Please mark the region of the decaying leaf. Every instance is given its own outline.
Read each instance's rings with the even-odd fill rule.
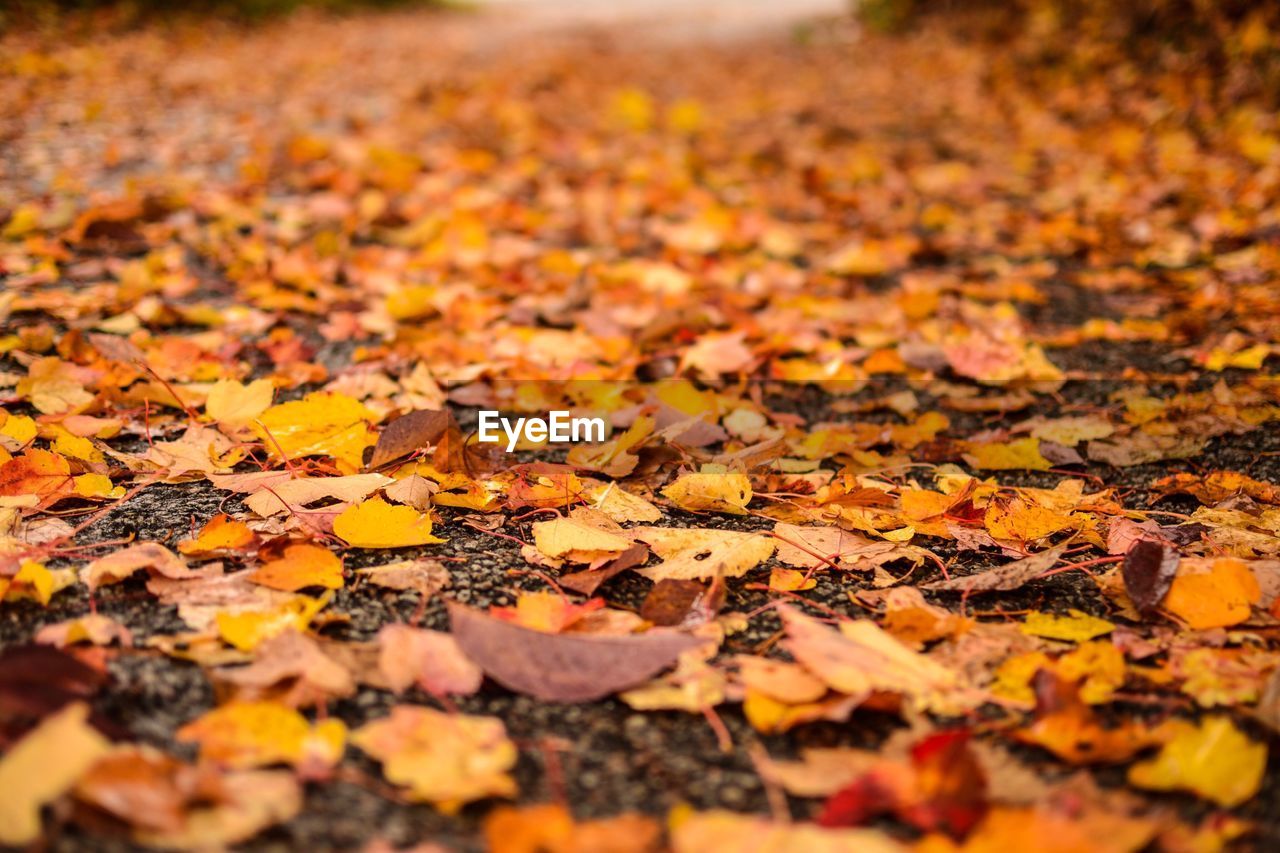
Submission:
[[[1053,567],[1057,563],[1067,546],[1063,544],[1032,555],[977,574],[936,581],[923,585],[923,589],[959,591],[970,593],[1016,590]]]

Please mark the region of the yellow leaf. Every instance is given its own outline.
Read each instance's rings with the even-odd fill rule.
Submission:
[[[343,463],[352,471],[362,466],[364,449],[377,441],[369,426],[377,416],[356,400],[343,394],[315,392],[298,401],[285,402],[268,409],[254,422],[269,454],[276,458],[282,454],[290,458],[309,456],[329,456]]]
[[[47,605],[55,591],[55,577],[43,564],[25,559],[21,564],[19,571],[12,579],[5,593],[5,597],[17,594],[26,590],[43,605]]]
[[[95,473],[87,473],[73,477],[74,491],[78,496],[86,498],[104,498],[113,499],[122,497],[126,491],[123,486],[113,486],[112,482],[108,476]]]
[[[965,455],[967,461],[975,468],[990,470],[1026,469],[1033,470],[1049,470],[1054,465],[1039,452],[1040,440],[1032,436],[1004,443],[970,444]]]
[[[1046,613],[1036,611],[1028,614],[1024,623],[1021,627],[1023,633],[1044,638],[1074,642],[1081,642],[1110,633],[1115,627],[1112,623],[1071,608],[1066,616]]]
[[[587,562],[626,550],[632,544],[628,538],[593,524],[583,518],[558,518],[550,521],[534,523],[533,528],[535,545],[540,552],[554,559],[566,558],[576,562]]]
[[[1204,720],[1197,726],[1187,725],[1164,746],[1154,759],[1130,767],[1128,779],[1132,785],[1153,790],[1188,790],[1225,808],[1233,808],[1251,799],[1259,791],[1267,761],[1267,746],[1252,741],[1237,729],[1227,717],[1213,717]]]
[[[248,424],[261,415],[271,406],[275,387],[270,379],[262,379],[256,380],[246,385],[235,380],[223,379],[214,384],[206,397],[205,410],[208,416],[219,422],[233,425]]]
[[[993,501],[987,508],[983,521],[991,536],[997,539],[1027,542],[1041,539],[1054,533],[1075,527],[1076,523],[1071,517],[1016,498],[1006,503]]]
[[[243,769],[281,763],[297,766],[326,767],[336,764],[343,754],[347,727],[339,720],[332,718],[312,724],[296,710],[275,702],[265,701],[234,701],[214,709],[178,730],[176,740],[199,743],[201,758],[235,769]]]
[[[430,517],[408,506],[389,504],[378,496],[349,507],[336,517],[333,524],[334,533],[353,547],[372,548],[394,548],[437,543],[446,541],[431,534],[432,526]]]
[[[220,637],[229,644],[243,651],[251,651],[265,640],[291,629],[304,631],[314,616],[329,603],[332,593],[327,593],[317,600],[306,596],[296,596],[273,609],[262,611],[249,611],[238,613],[220,612],[216,614],[216,624]]]
[[[60,414],[82,410],[94,400],[94,395],[88,392],[75,374],[78,368],[56,357],[50,356],[33,361],[28,370],[28,376],[17,383],[17,393],[25,398],[39,411],[46,414]]]
[[[611,483],[598,483],[584,490],[583,495],[589,506],[603,513],[617,523],[631,522],[650,523],[660,520],[662,516],[661,511],[647,500],[624,490],[621,486]]]
[[[730,473],[721,466],[705,465],[701,472],[684,475],[662,490],[662,494],[682,509],[693,511],[715,511],[741,515],[747,513],[745,508],[754,495],[749,478],[744,474],[736,472]]]
[[[776,548],[775,539],[765,534],[709,529],[642,527],[629,531],[638,539],[648,544],[664,562],[637,572],[652,580],[713,578],[719,575],[726,577],[739,577],[771,556]]]
[[[800,591],[812,589],[816,586],[816,578],[806,578],[805,573],[797,570],[775,567],[770,574],[769,587],[774,590],[783,591]]]
[[[0,844],[8,846],[25,846],[36,842],[41,833],[40,809],[63,795],[96,761],[110,750],[110,744],[87,723],[89,707],[82,703],[74,703],[47,718],[15,744],[0,761]]]
[[[10,414],[0,411],[0,437],[8,439],[10,448],[16,450],[34,440],[37,434],[37,427],[35,422],[31,417]],[[1,445],[7,442],[0,442]]]
[[[279,558],[266,563],[248,576],[251,582],[274,589],[290,592],[295,592],[306,587],[317,586],[329,589],[342,589],[344,582],[342,561],[327,548],[305,543],[287,545]]]
[[[501,719],[442,712],[423,707],[402,705],[392,708],[389,716],[369,723],[354,732],[351,739],[354,745],[382,763],[384,776],[392,783],[406,787],[412,800],[434,803],[443,813],[452,814],[468,802],[493,796],[512,797],[517,793],[516,783],[509,774],[517,759],[517,749],[508,738]]]

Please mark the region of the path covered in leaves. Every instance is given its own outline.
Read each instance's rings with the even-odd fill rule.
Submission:
[[[1277,844],[1280,618],[1280,126],[1253,84],[1179,60],[1138,62],[1112,43],[1062,41],[1042,28],[993,44],[946,17],[894,38],[833,21],[744,40],[637,37],[628,28],[550,28],[515,17],[416,13],[294,20],[255,29],[160,27],[90,41],[11,33],[0,48],[0,844],[68,849],[492,849],[501,851],[1204,850]],[[477,412],[527,417],[561,409],[607,421],[607,440],[566,446],[478,442]],[[1230,49],[1257,53],[1276,40],[1261,18]]]

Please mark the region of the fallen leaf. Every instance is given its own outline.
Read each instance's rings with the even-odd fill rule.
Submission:
[[[346,727],[339,719],[332,718],[311,724],[296,710],[271,701],[234,701],[216,708],[178,729],[176,740],[199,744],[201,758],[235,770],[285,763],[311,772],[333,766],[341,759],[346,737]]]
[[[388,781],[406,788],[408,796],[417,801],[430,802],[446,814],[456,813],[465,803],[490,797],[514,797],[517,792],[516,783],[509,774],[517,760],[516,748],[507,737],[503,723],[496,718],[444,713],[423,707],[400,705],[392,708],[389,716],[368,723],[352,734],[351,743],[383,764],[383,772]]]
[[[179,557],[157,542],[146,542],[124,548],[90,562],[82,571],[81,579],[92,590],[106,584],[118,582],[143,569],[147,569],[155,574],[177,580],[200,577],[200,573],[191,570]]]
[[[507,688],[546,701],[571,703],[592,701],[641,684],[663,670],[674,665],[680,654],[701,644],[698,638],[679,633],[654,631],[630,636],[601,636],[542,633],[496,619],[452,601],[448,606],[452,633],[463,653],[489,676]]]
[[[415,451],[438,443],[454,422],[452,414],[447,410],[422,410],[406,414],[389,423],[379,436],[367,467],[378,468],[397,459],[407,456]]]
[[[900,694],[915,707],[931,709],[939,713],[954,713],[957,708],[974,705],[978,697],[968,696],[957,675],[939,664],[905,646],[870,620],[842,621],[837,630],[826,627],[791,606],[778,607],[788,637],[783,644],[796,660],[834,689],[851,696],[864,698],[877,691]]]
[[[199,559],[208,558],[246,552],[255,546],[258,541],[256,534],[242,521],[234,520],[225,514],[220,513],[209,520],[194,539],[183,540],[178,543],[178,549],[181,554]]]
[[[5,793],[0,799],[0,845],[24,846],[36,842],[41,834],[40,808],[64,795],[86,771],[110,749],[109,742],[87,723],[89,708],[78,701],[48,717],[9,749],[0,760],[0,789]]]
[[[1247,620],[1251,614],[1253,605],[1261,599],[1261,592],[1256,579],[1246,563],[1234,558],[1225,557],[1209,560],[1194,559],[1182,561],[1165,597],[1163,608],[1197,631],[1234,625]]]
[[[1163,601],[1177,573],[1180,557],[1177,551],[1168,545],[1154,540],[1140,538],[1133,541],[1125,553],[1121,568],[1125,589],[1138,612],[1143,615],[1149,615],[1155,612]]]
[[[287,592],[293,592],[310,587],[320,587],[328,589],[341,589],[344,584],[342,560],[324,547],[307,543],[293,543],[284,546],[279,556],[269,560],[249,575],[249,579],[252,583]]]
[[[379,652],[379,668],[393,692],[400,693],[415,684],[427,693],[434,695],[470,695],[479,690],[483,677],[481,670],[465,657],[454,638],[447,633],[394,624],[383,627],[378,636]]]
[[[440,543],[446,541],[431,534],[432,525],[429,517],[408,506],[389,504],[380,498],[375,497],[349,507],[335,518],[333,524],[334,533],[351,546],[363,548],[395,548]]]
[[[449,572],[440,561],[432,559],[416,559],[399,561],[379,566],[374,566],[356,570],[356,575],[375,585],[390,589],[418,591],[425,600],[451,584]]]
[[[34,637],[35,642],[62,647],[84,642],[102,646],[117,642],[124,647],[132,646],[132,635],[128,628],[105,615],[91,613],[77,618],[47,625],[37,631]]]
[[[738,515],[746,514],[746,507],[752,499],[753,492],[749,478],[742,473],[725,471],[722,466],[705,465],[700,473],[685,474],[663,489],[661,494],[682,509],[697,512],[701,511],[722,512]]]
[[[208,416],[219,422],[237,426],[249,424],[264,413],[271,405],[274,393],[274,383],[268,379],[254,380],[246,385],[235,380],[223,379],[214,384],[205,400],[205,411]]]
[[[605,819],[576,822],[563,805],[539,804],[519,807],[499,806],[486,815],[483,828],[487,851],[491,853],[621,853],[657,853],[661,848],[661,828],[652,818],[634,813],[624,813]]]
[[[1268,750],[1265,744],[1254,742],[1237,729],[1227,717],[1217,716],[1202,720],[1198,725],[1184,725],[1153,759],[1135,765],[1129,769],[1128,781],[1135,786],[1152,790],[1187,790],[1224,808],[1234,808],[1250,800],[1258,793],[1266,767]]]
[[[669,819],[671,844],[674,853],[703,853],[722,850],[755,851],[782,851],[794,853],[903,853],[907,848],[883,832],[873,829],[826,828],[810,823],[775,823],[764,817],[718,810],[697,813],[675,814]]]
[[[346,466],[346,474],[361,468],[364,450],[374,441],[369,425],[377,417],[355,399],[342,394],[315,391],[302,399],[278,404],[266,410],[255,422],[255,428],[261,437],[268,453],[275,459],[292,459],[309,456],[325,456],[334,458]]]
[[[976,574],[937,581],[922,585],[922,589],[960,591],[968,593],[979,593],[991,591],[1009,591],[1019,589],[1027,583],[1050,569],[1056,564],[1067,547],[1065,543],[1032,555]]]
[[[1083,642],[1109,633],[1116,627],[1112,623],[1071,608],[1066,616],[1035,611],[1027,615],[1021,629],[1026,634],[1051,639],[1074,642]]]
[[[739,577],[771,556],[776,547],[774,538],[762,533],[750,533],[713,529],[638,527],[630,531],[634,537],[646,543],[663,562],[658,565],[636,571],[652,580],[673,579],[702,579],[718,577]]]

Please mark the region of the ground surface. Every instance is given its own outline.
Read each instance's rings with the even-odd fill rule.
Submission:
[[[1280,777],[1266,750],[1279,715],[1265,686],[1275,670],[1280,436],[1275,120],[1243,100],[1227,107],[1191,70],[1136,67],[1101,46],[1093,65],[1047,60],[1032,43],[997,52],[941,21],[904,37],[869,36],[845,21],[786,19],[748,13],[570,27],[565,14],[381,15],[338,21],[299,18],[257,30],[159,28],[68,46],[39,35],[10,36],[0,92],[0,255],[6,577],[33,560],[56,574],[146,541],[175,549],[223,512],[258,540],[216,552],[230,572],[261,565],[267,540],[314,541],[342,556],[347,577],[308,633],[333,647],[377,644],[388,624],[450,631],[446,598],[547,627],[519,607],[576,567],[553,568],[535,525],[602,499],[589,478],[646,497],[661,510],[655,526],[776,534],[778,522],[845,530],[854,541],[919,546],[878,569],[828,543],[806,571],[817,586],[785,593],[783,552],[744,566],[722,564],[691,580],[728,575],[724,612],[751,615],[728,634],[696,607],[682,623],[723,641],[710,667],[687,659],[659,697],[550,703],[500,687],[395,693],[374,683],[300,704],[308,719],[340,719],[352,732],[405,704],[500,718],[515,746],[515,803],[563,803],[583,825],[630,811],[662,820],[678,806],[875,828],[832,844],[911,843],[1033,849],[1074,824],[1097,849],[1280,844]],[[562,450],[483,455],[461,467],[444,452],[378,468],[438,484],[432,523],[443,544],[367,549],[335,522],[347,502],[306,501],[267,518],[208,478],[278,469],[333,478],[358,472],[384,423],[449,401],[465,435],[478,405],[581,378],[574,402],[595,412],[604,379],[618,382],[624,404],[602,404],[620,428],[653,414],[632,468]],[[0,646],[20,650],[42,629],[97,612],[130,629],[132,647],[79,645],[76,653],[111,676],[89,699],[109,735],[193,762],[215,750],[176,732],[232,698],[210,670],[263,655],[157,601],[151,563],[121,583],[71,583],[41,604],[15,583],[0,605]],[[479,849],[495,801],[481,795],[452,815],[348,745],[339,766],[318,771],[297,756],[259,760],[234,729],[235,767],[293,765],[304,779],[297,813],[225,837],[255,849],[353,850],[373,841]],[[910,683],[898,662],[853,709],[793,726],[742,711],[751,686],[729,664],[734,654],[800,658],[830,704],[855,693],[847,674],[811,660],[770,602],[808,600],[813,617],[875,617],[895,639],[966,682]],[[113,809],[80,788],[46,810],[41,834],[54,849],[129,849],[147,826],[123,793]],[[1043,569],[1085,564],[988,595],[933,590],[896,603],[885,592],[983,572],[1070,539],[1069,553]],[[1176,589],[1139,615],[1121,562],[1135,536],[1182,558]],[[1164,784],[1141,783],[1127,768],[1192,737],[1169,720],[1230,719],[1230,733]],[[760,755],[797,760],[810,748],[832,748],[851,767],[877,749],[882,761],[834,807],[814,765],[774,781]],[[1098,735],[1074,693],[1079,676],[1120,668],[1093,705],[1103,724],[1148,742],[1100,761],[1063,755]],[[958,751],[912,761],[886,741],[926,743],[932,728],[966,730],[1043,784],[1011,793],[1014,770]],[[416,559],[440,560],[451,584],[430,598],[355,580],[354,569]],[[1074,611],[1107,620],[1101,636],[1061,640],[1021,630],[1029,614]],[[697,835],[670,837],[677,849],[736,849],[769,827],[729,822]],[[596,593],[622,614],[643,609],[653,581],[628,569]],[[6,743],[63,704],[32,710],[0,688]],[[210,390],[265,379],[275,407],[216,404]],[[320,390],[362,401],[363,415],[278,407]],[[706,460],[730,465],[682,495],[662,490]],[[1052,719],[1056,700],[1078,730],[1035,741],[1033,721]],[[153,642],[195,630],[209,639],[185,660]],[[840,646],[832,663],[866,673],[869,649]],[[689,415],[726,426],[710,444],[689,435]],[[724,503],[737,470],[750,477],[752,501]],[[1009,658],[1040,654],[1023,676],[1000,671]],[[765,688],[799,714],[814,703]],[[1072,670],[1085,646],[1106,660]],[[754,466],[730,458],[746,446],[761,453]],[[558,849],[602,849],[575,835]],[[799,851],[817,841],[779,835]]]

